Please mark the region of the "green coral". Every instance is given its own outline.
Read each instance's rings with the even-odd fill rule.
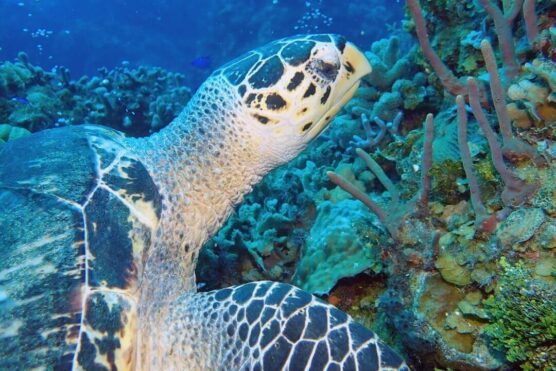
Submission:
[[[519,364],[523,370],[552,370],[556,368],[556,291],[546,282],[533,278],[531,271],[521,262],[512,267],[504,258],[500,263],[504,273],[500,278],[498,292],[485,301],[485,307],[491,323],[485,327],[485,333],[490,336],[492,346],[505,352],[508,361]]]

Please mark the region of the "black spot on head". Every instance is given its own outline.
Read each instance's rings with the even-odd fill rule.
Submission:
[[[322,78],[329,81],[334,81],[338,73],[338,68],[339,67],[334,64],[330,63],[320,60],[315,60],[313,64],[312,64],[319,75]]]
[[[331,88],[332,87],[328,86],[326,91],[322,97],[321,100],[321,104],[325,104],[327,101],[330,95],[331,91]]]
[[[345,37],[338,35],[334,35],[333,38],[336,46],[340,52],[341,53],[343,53],[344,50],[346,45],[346,41]]]
[[[256,96],[256,94],[252,93],[250,93],[247,97],[245,101],[245,102],[249,107],[254,100],[255,100]]]
[[[269,119],[265,116],[260,115],[256,114],[253,114],[253,115],[259,122],[263,124],[267,124],[269,121]]]
[[[249,78],[249,82],[253,88],[259,89],[272,86],[278,82],[282,76],[284,71],[284,67],[279,57],[275,56],[269,59]]]
[[[281,55],[285,62],[292,66],[297,66],[307,61],[310,57],[312,48],[315,46],[315,43],[311,41],[294,41],[286,46],[281,52]]]
[[[299,71],[294,74],[294,75],[287,86],[287,88],[289,91],[293,91],[295,89],[300,85],[304,78],[304,73]]]
[[[275,110],[279,110],[287,106],[287,104],[285,100],[279,94],[275,93],[270,93],[266,98],[266,104],[268,109]]]
[[[346,62],[346,64],[344,64],[344,66],[349,73],[351,73],[355,72],[355,70],[351,63],[350,62]]]
[[[238,92],[242,98],[246,93],[246,86],[243,84],[238,87]]]
[[[305,124],[302,129],[303,132],[307,131],[312,126],[313,122],[308,122],[310,123]]]
[[[229,80],[232,85],[237,85],[243,81],[248,73],[255,63],[259,60],[259,56],[255,54],[251,54],[246,57],[241,57],[237,60],[231,62],[226,66],[224,67],[223,72],[224,76]]]
[[[305,98],[309,97],[315,94],[316,92],[316,87],[312,82],[307,89],[303,96]]]

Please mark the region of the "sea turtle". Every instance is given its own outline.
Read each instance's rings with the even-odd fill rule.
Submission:
[[[168,127],[146,138],[129,138],[111,129],[93,125],[75,126],[46,130],[3,145],[0,154],[0,369],[79,368],[90,370],[142,369],[241,370],[247,369],[382,370],[407,369],[401,358],[370,332],[341,311],[290,285],[265,281],[204,293],[196,293],[194,271],[200,247],[221,226],[237,203],[266,172],[298,155],[353,95],[362,76],[371,71],[365,56],[341,36],[320,34],[281,39],[250,52],[215,71],[199,89],[182,113]]]

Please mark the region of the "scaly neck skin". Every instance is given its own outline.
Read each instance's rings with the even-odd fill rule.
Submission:
[[[141,303],[159,303],[168,298],[174,298],[185,292],[195,290],[194,272],[199,250],[206,240],[211,237],[226,220],[233,208],[251,188],[268,170],[261,158],[258,140],[251,140],[247,124],[241,121],[234,105],[234,93],[227,85],[209,79],[199,90],[181,114],[167,127],[148,138],[129,140],[131,150],[143,161],[163,197],[163,209],[158,232],[153,239],[153,245],[146,254],[141,283]]]

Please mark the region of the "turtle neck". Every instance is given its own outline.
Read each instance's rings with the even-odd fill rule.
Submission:
[[[146,249],[141,279],[142,295],[149,295],[141,301],[157,302],[184,292],[195,291],[195,280],[194,273],[200,248],[225,222],[232,210],[271,167],[264,164],[260,154],[260,139],[254,139],[237,108],[235,91],[216,76],[203,84],[180,115],[164,129],[146,138],[128,140],[131,151],[143,162],[158,188],[163,200],[162,212],[156,235],[150,248]]]

